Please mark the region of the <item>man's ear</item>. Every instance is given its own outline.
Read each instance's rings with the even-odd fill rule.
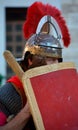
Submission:
[[[30,67],[32,64],[32,63],[31,59],[28,59],[28,63]]]

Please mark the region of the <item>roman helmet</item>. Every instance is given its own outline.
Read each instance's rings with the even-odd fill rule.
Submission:
[[[62,50],[63,46],[68,47],[68,46],[70,43],[70,36],[69,31],[66,25],[66,23],[64,19],[61,14],[60,10],[59,10],[55,7],[51,5],[47,4],[43,4],[42,2],[38,2],[38,1],[34,3],[28,8],[26,19],[26,20],[23,27],[24,36],[27,40],[25,46],[23,54],[23,58],[25,54],[28,50],[31,54],[41,55],[39,56],[48,57],[61,58],[62,58]]]

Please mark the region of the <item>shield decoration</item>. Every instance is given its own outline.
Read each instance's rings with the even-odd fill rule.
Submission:
[[[37,130],[77,130],[78,128],[78,80],[77,71],[75,67],[74,63],[68,62],[65,62],[61,63],[43,66],[31,69],[25,72],[22,78],[22,80],[25,92],[29,102],[30,106],[31,113],[33,117],[34,122]]]

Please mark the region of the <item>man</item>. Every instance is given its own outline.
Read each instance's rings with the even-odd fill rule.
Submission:
[[[52,6],[48,4],[44,5],[44,4],[40,2],[36,2],[30,6],[28,10],[27,19],[24,25],[24,27],[23,29],[25,38],[28,39],[25,46],[23,54],[23,56],[20,61],[20,64],[23,70],[26,71],[34,67],[38,67],[44,65],[51,64],[55,63],[62,62],[62,50],[61,41],[63,41],[63,42],[66,47],[69,45],[70,41],[70,36],[66,25],[64,20],[61,15],[60,11],[55,7]],[[36,129],[31,115],[29,105],[28,103],[24,92],[22,83],[20,81],[17,76],[13,76],[15,77],[11,77],[3,87],[1,87],[0,92],[0,130],[21,130],[25,129],[26,130],[30,130],[30,129],[34,130]],[[52,32],[56,31],[55,32],[55,33]]]

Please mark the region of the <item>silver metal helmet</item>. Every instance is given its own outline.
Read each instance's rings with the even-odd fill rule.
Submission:
[[[46,16],[42,17],[37,27],[36,34],[34,34],[27,40],[24,51],[23,55],[24,57],[25,52],[28,51],[32,54],[35,54],[47,57],[62,58],[62,36],[59,26],[54,18],[48,15],[44,15]]]

